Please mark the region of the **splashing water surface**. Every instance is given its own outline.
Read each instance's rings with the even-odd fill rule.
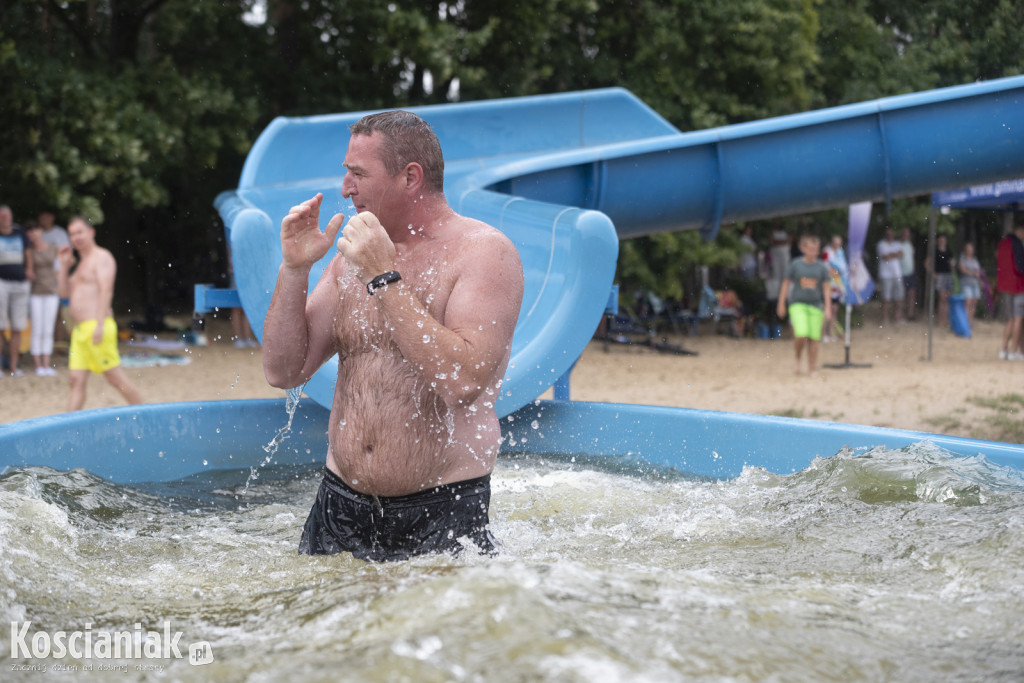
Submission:
[[[368,564],[345,555],[313,558],[296,555],[297,540],[320,478],[320,469],[266,466],[257,482],[247,470],[206,472],[183,481],[129,488],[112,484],[83,471],[60,472],[36,467],[9,469],[0,479],[0,609],[6,622],[31,620],[35,630],[154,628],[164,619],[183,633],[182,644],[208,640],[216,657],[212,664],[192,668],[186,659],[158,660],[179,680],[540,681],[849,681],[1020,680],[1024,671],[1024,484],[1021,473],[919,444],[906,449],[837,454],[788,477],[749,467],[736,480],[710,481],[598,459],[534,456],[501,459],[493,478],[492,529],[503,545],[497,558],[428,556],[401,563]],[[0,647],[10,670],[10,633],[3,624]],[[103,676],[81,670],[75,680]]]

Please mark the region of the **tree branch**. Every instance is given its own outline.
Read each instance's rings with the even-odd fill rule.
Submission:
[[[51,14],[59,19],[69,31],[90,57],[95,56],[96,52],[96,47],[88,31],[82,28],[89,28],[88,22],[75,22],[68,15],[68,11],[63,8],[54,0],[46,0],[47,7],[51,10]]]

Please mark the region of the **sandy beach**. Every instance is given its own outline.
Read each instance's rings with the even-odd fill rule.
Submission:
[[[1024,362],[1001,361],[997,357],[1003,326],[1000,322],[976,321],[970,339],[956,336],[946,328],[937,328],[932,338],[930,362],[927,324],[923,320],[881,328],[877,304],[863,307],[863,325],[853,329],[849,360],[871,367],[821,368],[815,376],[794,375],[793,342],[787,335],[782,339],[733,338],[705,323],[697,336],[671,337],[667,340],[697,355],[666,354],[644,346],[591,342],[581,357],[571,377],[571,397],[576,400],[648,404],[797,417],[1016,442],[1024,441]],[[228,322],[214,319],[208,322],[209,346],[177,345],[178,336],[170,332],[157,335],[158,349],[144,345],[154,336],[142,334],[120,346],[127,370],[149,403],[284,397],[284,392],[268,386],[263,376],[259,348],[236,348],[229,338]],[[67,358],[56,354],[57,377],[38,377],[28,372],[32,361],[24,359],[25,378],[0,377],[0,424],[64,412],[68,395]],[[100,377],[90,378],[85,409],[120,405],[120,396]],[[821,364],[844,364],[847,354],[842,341],[821,344]]]

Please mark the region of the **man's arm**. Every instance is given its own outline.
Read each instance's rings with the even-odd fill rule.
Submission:
[[[266,378],[272,386],[283,388],[296,387],[308,380],[333,352],[333,332],[332,315],[338,293],[335,285],[337,259],[329,266],[311,296],[307,297],[309,274],[313,265],[328,252],[344,218],[341,213],[333,217],[323,233],[319,227],[319,210],[323,195],[318,195],[291,209],[282,222],[281,237],[283,258],[271,303],[265,319],[263,331],[263,365]]]
[[[108,314],[112,312],[112,304],[114,284],[116,277],[116,262],[114,258],[109,252],[97,250],[95,258],[91,259],[96,285],[96,297],[93,303],[93,318],[96,322],[92,339],[93,343],[99,345],[102,341],[103,335],[104,321]]]
[[[95,303],[94,318],[100,323],[111,313],[114,288],[116,277],[116,261],[108,251],[97,255],[95,276],[97,284],[97,295]]]
[[[35,278],[34,267],[34,261],[31,248],[27,247],[24,251],[26,278],[28,281],[33,282]]]
[[[832,283],[830,274],[826,269],[826,277],[822,283],[822,289],[824,304],[824,311],[826,319],[831,318],[831,308],[832,304],[831,295],[831,291]],[[832,335],[830,331],[828,335]]]
[[[777,306],[777,316],[781,318],[786,318],[786,300],[791,282],[789,278],[784,279],[780,288],[779,296]]]
[[[69,246],[59,247],[58,253],[59,267],[57,271],[58,291],[58,295],[62,298],[70,298],[69,272],[74,262],[73,249]]]
[[[521,306],[523,289],[523,272],[518,253],[505,236],[495,232],[482,239],[474,238],[471,250],[463,254],[457,279],[447,301],[444,326],[431,315],[412,293],[408,282],[401,281],[376,292],[373,296],[384,315],[402,355],[426,383],[451,407],[471,405],[489,387],[494,385],[495,377],[510,352],[512,336]]]
[[[263,331],[263,366],[266,379],[273,386],[280,388],[293,388],[306,382],[334,352],[334,332],[332,314],[339,294],[336,285],[335,262],[326,269],[311,295],[307,297],[308,282],[310,268],[293,269],[281,264],[272,300],[265,319]]]

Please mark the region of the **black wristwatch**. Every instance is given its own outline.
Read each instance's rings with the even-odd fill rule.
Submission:
[[[366,285],[367,290],[370,295],[374,295],[375,291],[387,285],[398,281],[402,279],[400,273],[396,271],[389,271],[375,277]]]

